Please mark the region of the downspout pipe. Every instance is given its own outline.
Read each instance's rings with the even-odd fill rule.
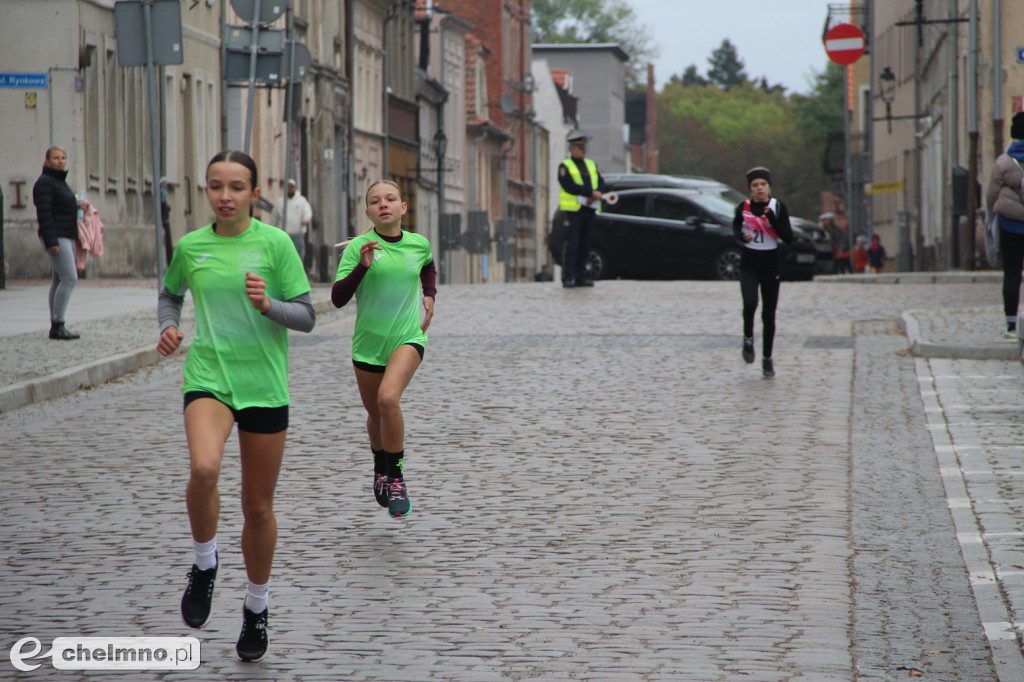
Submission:
[[[977,186],[978,170],[978,144],[979,140],[977,108],[978,28],[978,0],[969,0],[969,30],[968,79],[967,98],[969,157],[968,162],[967,213],[968,239],[965,265],[968,270],[975,270],[975,239],[977,212],[976,207],[978,196]]]
[[[993,78],[992,88],[993,96],[993,125],[994,157],[1005,152],[1003,134],[1003,94],[1002,90],[1003,80],[1001,19],[1002,15],[1002,0],[993,0],[993,44],[992,48]]]
[[[485,126],[479,138],[471,141],[470,146],[469,173],[469,206],[474,210],[479,210],[477,193],[476,152],[476,146],[485,140],[489,135],[489,131]],[[471,265],[470,279],[472,282],[472,274],[473,254],[470,253]]]
[[[445,30],[450,16],[444,15],[439,22],[439,37],[438,58],[440,62],[440,82],[444,92],[437,107],[437,126],[439,139],[447,139],[445,123],[446,105],[449,95],[445,80],[446,76],[446,65]],[[447,152],[447,142],[444,146],[444,153],[437,155],[437,169],[439,220],[443,222],[446,214],[446,185],[445,168]],[[449,283],[447,250],[442,243],[441,256],[441,283]]]

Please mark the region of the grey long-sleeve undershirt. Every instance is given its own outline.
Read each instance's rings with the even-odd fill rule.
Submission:
[[[271,308],[264,316],[289,329],[304,332],[309,332],[315,327],[316,315],[311,300],[311,296],[309,292],[284,302],[271,298]],[[179,327],[181,313],[185,298],[181,295],[176,295],[169,292],[166,287],[162,287],[158,300],[158,317],[161,335],[169,326]]]

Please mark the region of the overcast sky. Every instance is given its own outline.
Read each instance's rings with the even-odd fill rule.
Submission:
[[[695,65],[699,73],[706,76],[709,66],[707,60],[726,38],[733,44],[748,76],[753,79],[766,76],[770,84],[783,84],[789,93],[808,93],[814,73],[822,73],[828,60],[822,44],[822,33],[828,13],[829,0],[625,0],[633,7],[639,23],[648,26],[661,55],[655,60],[655,78],[659,88],[674,74],[681,74],[689,64]]]

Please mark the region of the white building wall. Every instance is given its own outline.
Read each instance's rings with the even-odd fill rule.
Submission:
[[[147,276],[156,274],[156,246],[148,85],[143,67],[123,68],[118,63],[112,0],[36,0],[0,3],[0,26],[5,27],[0,70],[6,73],[47,73],[49,82],[45,88],[0,88],[0,119],[9,132],[0,148],[0,178],[4,191],[4,238],[9,277],[40,277],[49,275],[49,264],[36,238],[37,222],[30,189],[40,174],[46,149],[53,143],[66,149],[69,159],[68,183],[75,192],[83,191],[100,212],[105,228],[105,256],[88,261],[87,271],[99,275]],[[219,7],[202,2],[192,10],[182,7],[184,65],[166,67],[166,79],[160,86],[167,94],[167,175],[172,237],[180,236],[193,221],[202,192],[196,185],[198,160],[185,164],[185,159],[209,158],[218,147],[219,97],[209,89],[211,74],[219,74]],[[190,121],[194,123],[185,138],[179,127]]]

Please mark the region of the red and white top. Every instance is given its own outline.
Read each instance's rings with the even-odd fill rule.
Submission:
[[[772,250],[777,248],[780,240],[778,235],[768,219],[766,214],[770,210],[778,216],[777,202],[776,198],[771,198],[766,206],[764,214],[756,217],[752,212],[750,206],[751,200],[747,199],[742,205],[743,228],[743,234],[751,237],[750,241],[745,241],[744,246],[754,250]]]

